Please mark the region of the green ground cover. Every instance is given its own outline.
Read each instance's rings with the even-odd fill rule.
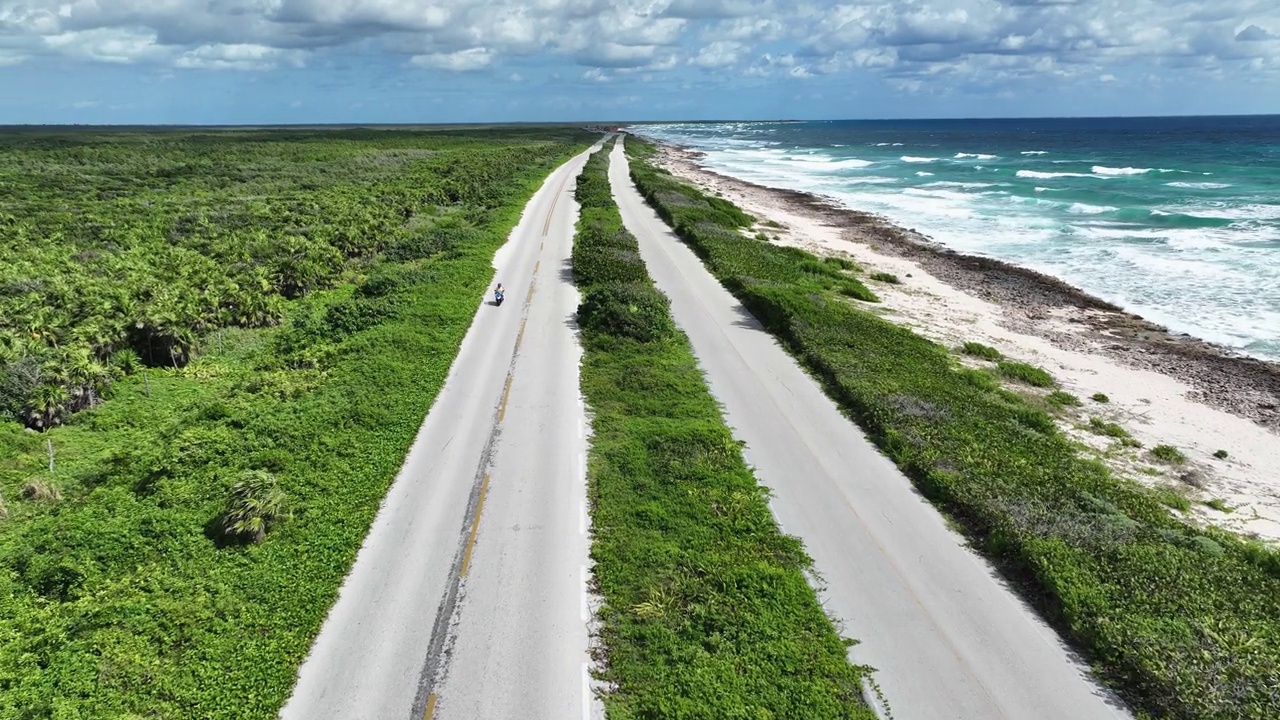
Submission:
[[[795,356],[933,502],[958,521],[978,549],[994,560],[1089,658],[1105,680],[1148,717],[1206,720],[1271,720],[1280,716],[1280,557],[1276,551],[1212,528],[1196,529],[1170,515],[1157,493],[1115,477],[1100,463],[1087,460],[1042,410],[1000,385],[1000,375],[1037,386],[1050,387],[1053,380],[1041,369],[1005,363],[998,371],[967,369],[947,350],[863,308],[858,294],[811,271],[823,262],[803,251],[775,246],[749,236],[753,220],[723,200],[707,196],[651,164],[652,146],[628,137],[632,177],[648,201],[703,260],[708,268]],[[999,354],[972,343],[964,352],[995,360]]]
[[[491,258],[548,172],[596,139],[576,130],[543,128],[472,131],[345,130],[341,131],[23,132],[0,135],[0,503],[0,718],[263,718],[275,716],[410,443],[440,388],[492,275]],[[48,470],[48,442],[55,451],[55,469]]]
[[[875,718],[861,701],[860,682],[870,669],[848,664],[846,646],[824,613],[802,572],[811,564],[798,540],[780,533],[768,509],[766,495],[749,470],[706,385],[686,337],[673,324],[667,298],[656,289],[639,254],[637,242],[624,228],[610,192],[607,149],[592,155],[577,185],[582,210],[572,260],[575,281],[584,293],[578,312],[584,350],[580,381],[594,420],[588,474],[592,517],[595,590],[604,598],[600,616],[606,663],[604,678],[614,689],[604,699],[611,719]]]

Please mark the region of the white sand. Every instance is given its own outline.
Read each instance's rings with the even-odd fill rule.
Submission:
[[[755,217],[781,224],[783,228],[757,227],[779,242],[823,254],[844,253],[870,272],[883,271],[898,276],[901,286],[867,280],[882,301],[880,313],[951,349],[972,340],[996,347],[1007,357],[1035,364],[1051,372],[1065,390],[1082,399],[1084,407],[1070,409],[1071,418],[1059,421],[1065,431],[1088,446],[1117,472],[1147,485],[1172,488],[1190,498],[1195,518],[1249,535],[1275,541],[1280,537],[1280,437],[1251,421],[1188,399],[1189,386],[1162,373],[1129,368],[1101,355],[1063,348],[1041,337],[1015,332],[1003,308],[942,282],[909,260],[880,253],[774,194],[728,180],[664,152],[662,165],[673,173],[731,201]],[[1118,442],[1085,430],[1091,415],[1122,426],[1147,449],[1120,448]],[[1146,450],[1161,444],[1173,445],[1186,455],[1187,463],[1173,468],[1153,459]],[[1061,331],[1087,327],[1077,321],[1086,311],[1063,308],[1050,321]],[[1217,499],[1232,511],[1223,513],[1203,503]],[[1088,399],[1099,391],[1110,398],[1103,405]],[[1212,456],[1219,449],[1230,453],[1225,461]]]

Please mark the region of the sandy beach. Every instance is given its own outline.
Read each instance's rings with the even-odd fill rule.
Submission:
[[[1147,485],[1168,488],[1190,499],[1193,519],[1271,541],[1280,541],[1280,397],[1280,365],[1244,357],[1189,336],[1173,333],[1052,277],[993,259],[959,254],[910,229],[900,227],[882,217],[841,207],[833,200],[794,191],[762,187],[708,170],[699,164],[700,152],[673,146],[660,146],[659,164],[672,173],[730,200],[759,220],[754,232],[763,232],[778,243],[798,246],[819,254],[844,254],[870,273],[895,274],[901,284],[867,281],[882,300],[876,311],[951,349],[971,340],[995,347],[1010,358],[1036,364],[1051,372],[1064,390],[1079,397],[1083,405],[1067,409],[1059,421],[1064,430],[1122,475]],[[1143,445],[1137,449],[1090,430],[1091,418],[1120,425]],[[1151,456],[1150,447],[1171,445],[1187,457],[1184,463],[1169,464]],[[1106,402],[1090,399],[1101,392]]]

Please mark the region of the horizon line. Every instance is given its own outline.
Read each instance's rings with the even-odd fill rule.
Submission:
[[[0,124],[0,130],[46,128],[235,128],[345,128],[368,127],[453,127],[508,126],[552,126],[686,124],[758,123],[879,122],[923,122],[1048,120],[1163,119],[1262,118],[1280,117],[1280,113],[1229,113],[1223,114],[1111,115],[1079,115],[1069,116],[1047,115],[1007,116],[934,117],[794,118],[752,118],[633,120],[612,119],[537,121],[487,121],[365,122],[231,123],[32,123]]]

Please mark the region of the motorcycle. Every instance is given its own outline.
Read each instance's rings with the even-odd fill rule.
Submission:
[[[504,293],[500,290],[496,290],[494,293],[494,300],[495,306],[500,306],[504,299]]]

